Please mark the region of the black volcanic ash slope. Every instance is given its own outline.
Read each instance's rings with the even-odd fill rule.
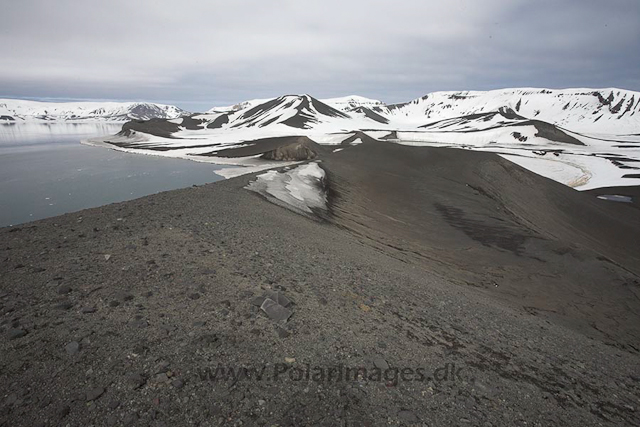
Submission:
[[[483,289],[489,294],[535,315],[542,315],[614,344],[640,350],[640,253],[636,242],[640,241],[640,216],[636,209],[624,209],[532,173],[494,154],[453,149],[398,146],[368,141],[328,157],[322,162],[331,182],[333,222],[359,236],[363,242],[395,255],[410,264],[417,263],[437,272],[446,280]]]

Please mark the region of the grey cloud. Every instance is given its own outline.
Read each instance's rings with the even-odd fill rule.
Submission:
[[[290,0],[260,1],[242,0],[230,2],[190,1],[175,2],[152,0],[95,2],[21,0],[0,5],[0,44],[4,49],[0,63],[0,96],[135,99],[174,103],[193,110],[253,98],[305,92],[321,97],[355,93],[392,102],[412,99],[433,90],[482,89],[516,86],[569,87],[573,86],[618,87],[640,90],[637,71],[640,67],[640,5],[636,0],[592,1],[528,1],[514,0],[462,1],[296,1]]]

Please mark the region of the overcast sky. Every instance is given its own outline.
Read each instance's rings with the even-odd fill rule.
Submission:
[[[407,101],[436,90],[478,90],[522,86],[559,88],[566,87],[617,87],[640,91],[640,1],[636,0],[422,0],[418,1],[364,0],[256,0],[197,1],[127,0],[0,0],[0,97],[142,100],[174,104],[195,112],[248,99],[272,97],[290,93],[308,93],[319,98],[356,94],[391,102]]]

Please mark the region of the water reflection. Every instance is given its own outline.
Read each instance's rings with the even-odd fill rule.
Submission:
[[[176,159],[118,152],[105,148],[84,146],[79,143],[81,139],[116,133],[122,128],[119,124],[69,124],[65,123],[47,124],[20,124],[0,125],[0,226],[12,225],[115,202],[128,200],[163,191],[216,181],[222,178],[214,173],[220,166]]]

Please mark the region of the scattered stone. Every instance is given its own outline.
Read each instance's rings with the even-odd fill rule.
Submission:
[[[261,307],[261,306],[266,298],[265,296],[258,296],[253,298],[249,301],[252,306]]]
[[[130,413],[125,416],[123,420],[123,424],[126,426],[129,426],[135,424],[138,420],[138,414],[134,412],[135,413]]]
[[[67,405],[63,405],[56,410],[56,416],[58,419],[62,419],[69,415],[70,411],[70,407]]]
[[[265,400],[261,399],[258,400],[258,405],[260,406],[264,406],[266,402]]]
[[[193,300],[196,300],[200,298],[200,294],[198,293],[193,293],[189,295],[189,298]]]
[[[176,378],[171,381],[171,383],[174,387],[179,389],[183,387],[184,386],[184,382],[180,379]]]
[[[323,297],[322,296],[319,300],[320,304],[323,305],[327,305],[328,303],[327,299]]]
[[[117,424],[118,420],[118,418],[113,414],[109,414],[106,419],[106,422],[107,426],[114,426]]]
[[[295,363],[296,359],[294,358],[288,357],[286,357],[284,358],[285,362],[290,364]]]
[[[389,368],[389,365],[385,359],[379,356],[378,356],[373,359],[374,366],[382,370],[385,370]]]
[[[88,402],[93,401],[97,399],[104,394],[105,390],[106,389],[99,387],[95,387],[97,388],[90,389],[86,394],[86,401]]]
[[[118,292],[114,295],[115,299],[121,302],[125,302],[133,300],[134,298],[133,294],[126,292],[125,292],[122,291]]]
[[[97,312],[95,307],[84,307],[79,311],[83,314],[89,314]]]
[[[156,374],[155,381],[158,383],[165,383],[169,381],[169,378],[167,374],[165,373],[161,373],[157,375]]]
[[[261,308],[267,315],[271,319],[275,321],[281,321],[286,322],[292,314],[291,310],[288,309],[267,297],[261,306]]]
[[[133,319],[135,320],[131,321],[131,326],[135,328],[145,328],[148,326],[148,322],[144,319]]]
[[[109,254],[105,254],[104,257],[105,260],[108,261],[109,261],[109,260],[111,257],[111,255]]]
[[[72,289],[68,286],[67,285],[63,285],[59,287],[58,286],[57,292],[58,294],[63,295],[70,293]]]
[[[13,328],[9,332],[9,339],[12,340],[21,338],[27,335],[27,332],[25,331],[26,330]]]
[[[142,374],[138,373],[132,373],[127,377],[127,381],[133,390],[140,388],[146,384],[146,379]]]
[[[169,369],[170,363],[166,361],[163,361],[159,362],[154,371],[154,373],[158,374],[159,373],[166,373]]]
[[[277,326],[275,329],[277,334],[279,338],[286,338],[290,336],[290,332],[280,326]]]
[[[285,296],[281,292],[267,291],[266,293],[266,297],[271,299],[273,300],[280,305],[284,307],[289,307],[287,306],[291,305],[291,301]]]
[[[54,308],[62,310],[68,310],[72,308],[73,307],[73,303],[71,301],[68,300],[60,302],[54,306]]]
[[[111,400],[108,405],[109,409],[113,410],[117,409],[120,405],[120,401],[116,400]]]
[[[398,412],[398,419],[405,422],[410,423],[416,423],[420,420],[419,419],[412,411],[406,410],[402,410]]]
[[[69,343],[65,346],[66,353],[70,355],[74,355],[78,353],[80,349],[80,345],[77,341],[73,341]]]

